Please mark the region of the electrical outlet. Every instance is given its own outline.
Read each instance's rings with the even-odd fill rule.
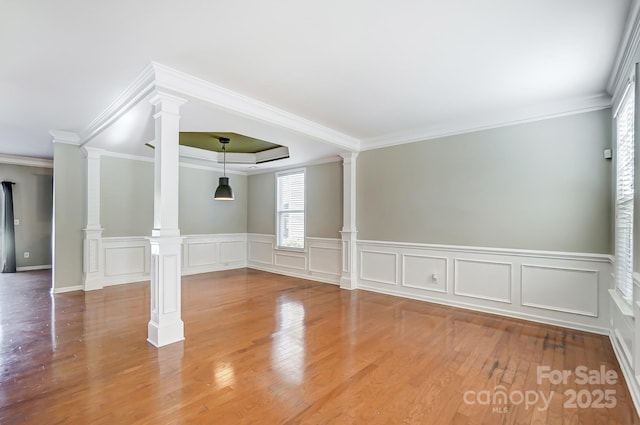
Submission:
[[[14,225],[16,226],[20,225],[20,219],[14,219]]]
[[[435,273],[434,272],[431,276],[432,283],[433,282],[438,282],[438,275]]]
[[[24,258],[26,259],[30,258],[30,252],[24,252]]]

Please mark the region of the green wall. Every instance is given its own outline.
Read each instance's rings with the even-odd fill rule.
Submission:
[[[333,162],[329,163],[309,166],[306,167],[306,233],[308,237],[340,238],[340,231],[342,227],[343,192],[342,187],[343,172],[341,162]],[[247,231],[251,233],[275,235],[275,181],[275,172],[268,172],[249,176],[248,183],[249,195],[247,221]]]
[[[357,159],[357,223],[358,239],[542,250],[603,253],[612,253],[610,238],[611,161],[603,159],[603,149],[611,146],[611,109],[598,111],[362,152]]]
[[[13,187],[14,218],[20,220],[20,224],[15,227],[16,267],[52,265],[51,248],[53,193],[53,169],[45,168],[15,165],[0,164],[0,181],[11,181],[16,183]],[[24,252],[28,251],[30,255],[29,259],[24,258]]]
[[[154,179],[152,162],[105,156],[101,157],[101,223],[104,237],[127,236],[150,236],[153,226],[153,193]],[[181,234],[245,233],[247,226],[247,177],[242,175],[229,175],[231,185],[234,191],[235,200],[230,202],[213,200],[213,194],[222,173],[215,171],[181,166],[179,177],[179,226]]]
[[[102,155],[100,162],[101,181],[100,220],[104,237],[125,236],[150,236],[153,227],[154,179],[154,165],[150,162],[119,158]]]
[[[85,188],[86,174],[83,154],[79,147],[57,142],[54,146],[54,170],[53,174],[54,188],[54,221],[53,225],[54,243],[53,274],[53,284],[55,289],[73,286],[82,285],[83,264],[82,264],[83,254],[82,250],[85,207]]]
[[[229,178],[229,183],[233,190],[235,199],[231,201],[217,201],[212,198],[222,173],[208,170],[180,167],[180,199],[179,222],[181,234],[185,235],[196,234],[247,233],[247,175],[227,174]]]

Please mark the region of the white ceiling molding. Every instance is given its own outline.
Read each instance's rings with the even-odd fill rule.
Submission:
[[[139,76],[100,114],[89,124],[81,134],[81,145],[85,144],[112,124],[128,111],[153,90],[155,78],[153,64],[148,64]]]
[[[155,62],[151,64],[155,70],[156,86],[163,88],[188,96],[257,120],[298,132],[344,149],[357,151],[360,147],[360,141],[355,138],[288,112],[217,85]]]
[[[81,140],[78,134],[71,132],[59,130],[50,130],[50,135],[53,136],[53,143],[60,143],[73,145],[80,146]]]
[[[153,163],[155,162],[155,158],[151,157],[138,156],[105,150],[101,150],[101,156],[104,156],[116,158]],[[208,170],[212,171],[223,172],[223,167],[188,163],[186,162],[180,161],[179,165],[182,167],[198,169]],[[227,169],[226,172],[228,174],[243,175],[247,175],[247,173],[242,171],[235,170],[231,170]]]
[[[308,166],[319,165],[336,162],[342,162],[343,158],[340,156],[333,156],[329,157],[311,161],[298,164],[268,169],[250,168],[246,174],[251,175],[262,174],[266,173],[284,171]]]
[[[25,157],[21,156],[16,156],[6,155],[0,154],[0,164],[11,165],[16,165],[36,167],[47,168],[53,168],[53,160],[38,158]]]
[[[289,158],[289,151],[288,147],[284,146],[278,147],[262,151],[255,154],[256,158],[256,164],[273,161],[281,159]]]
[[[284,159],[289,157],[289,151],[287,147],[283,146],[255,153],[248,153],[226,152],[226,164],[248,164],[253,165],[280,159]],[[179,146],[179,157],[207,161],[219,164],[223,163],[224,156],[222,152],[211,151],[187,146]],[[148,146],[154,146],[154,142],[149,142]]]
[[[386,135],[362,140],[361,149],[363,151],[410,143],[468,133],[536,121],[605,109],[611,106],[611,97],[605,93],[598,95],[550,104],[538,105],[532,107],[505,112],[490,114],[485,116],[465,119],[461,117],[459,120],[435,126],[431,126],[411,131]]]
[[[640,1],[633,1],[630,7],[630,11],[620,43],[618,47],[618,51],[611,74],[608,81],[607,90],[613,97],[613,105],[617,104],[632,71],[634,63],[637,61],[640,53]]]

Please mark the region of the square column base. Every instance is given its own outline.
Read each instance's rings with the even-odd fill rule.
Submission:
[[[160,347],[184,340],[184,324],[182,320],[180,321],[161,326],[151,321],[148,324],[148,336],[147,341],[156,347]]]
[[[349,290],[353,290],[357,289],[357,282],[355,278],[347,277],[342,276],[340,280],[340,288],[342,289]]]

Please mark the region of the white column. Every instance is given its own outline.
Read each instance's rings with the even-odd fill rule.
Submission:
[[[357,256],[356,243],[357,239],[356,216],[356,164],[357,152],[347,152],[339,155],[343,158],[343,227],[341,232],[342,240],[342,275],[340,281],[340,288],[351,290],[357,288]]]
[[[100,260],[102,231],[100,220],[100,172],[101,154],[102,150],[94,148],[84,147],[86,162],[86,211],[83,246],[83,282],[85,291],[94,290],[103,288],[103,265]]]
[[[150,100],[155,109],[155,141],[154,190],[154,227],[150,238],[151,252],[151,291],[150,295],[151,309],[150,320],[148,324],[148,342],[158,347],[184,340],[184,325],[181,319],[181,252],[182,238],[178,226],[179,192],[178,188],[179,166],[179,108],[187,100],[162,92],[155,92]]]

